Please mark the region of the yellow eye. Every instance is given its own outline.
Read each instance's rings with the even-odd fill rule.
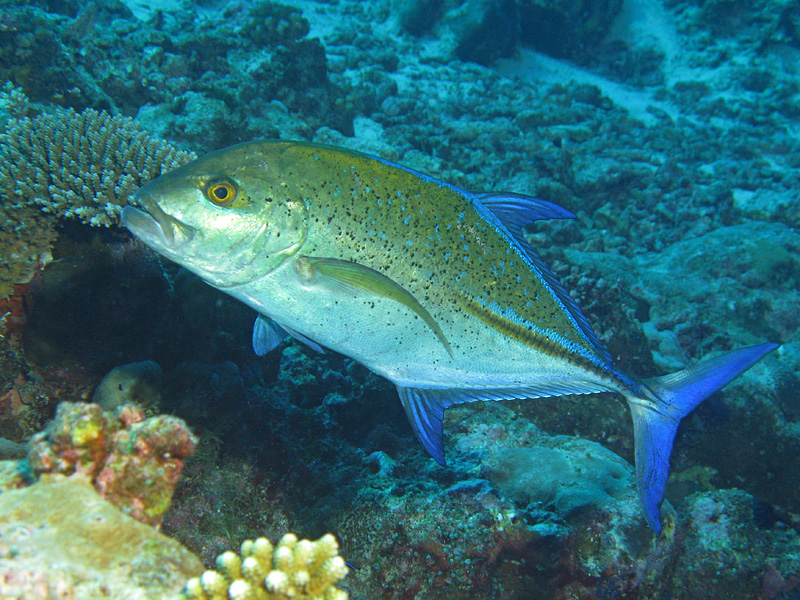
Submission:
[[[213,203],[222,206],[228,205],[236,199],[237,195],[237,187],[233,182],[227,179],[221,179],[210,182],[207,186],[205,192],[207,198]]]

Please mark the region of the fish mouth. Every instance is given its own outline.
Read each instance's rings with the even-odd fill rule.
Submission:
[[[135,198],[139,207],[128,205],[123,208],[120,216],[122,224],[132,233],[148,245],[158,250],[164,250],[177,251],[194,237],[195,230],[164,212],[151,198],[137,194]]]

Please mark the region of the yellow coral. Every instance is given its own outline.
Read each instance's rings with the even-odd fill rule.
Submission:
[[[299,540],[296,535],[289,533],[283,536],[275,549],[267,538],[245,541],[241,548],[241,556],[229,551],[222,554],[217,558],[217,571],[207,571],[200,577],[189,580],[183,592],[183,597],[198,600],[347,600],[347,593],[335,587],[336,583],[346,576],[348,567],[338,553],[338,544],[333,535],[328,534],[315,541]]]

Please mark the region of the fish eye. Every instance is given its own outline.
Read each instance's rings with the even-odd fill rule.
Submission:
[[[238,191],[235,183],[228,179],[217,179],[208,183],[205,189],[205,196],[213,203],[220,206],[225,206],[230,204],[236,199]]]

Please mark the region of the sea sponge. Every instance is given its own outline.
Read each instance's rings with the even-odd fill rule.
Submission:
[[[347,575],[348,566],[338,554],[338,544],[333,535],[327,534],[315,541],[304,539],[300,540],[293,533],[286,533],[275,548],[267,538],[244,541],[241,548],[241,556],[229,551],[222,554],[217,558],[217,570],[207,571],[199,577],[188,581],[183,592],[183,598],[204,600],[347,600],[348,594],[334,585]]]

